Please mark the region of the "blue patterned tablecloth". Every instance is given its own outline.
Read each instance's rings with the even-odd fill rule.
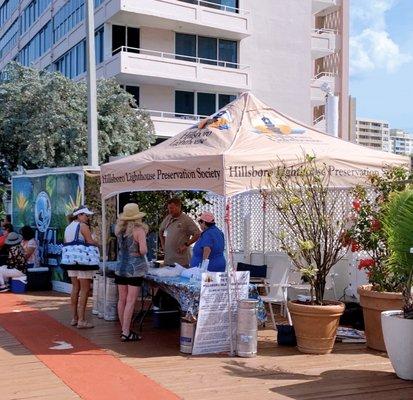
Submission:
[[[183,312],[189,312],[194,315],[198,315],[199,304],[201,285],[201,281],[191,282],[189,278],[181,277],[161,277],[150,275],[146,275],[145,280],[156,285],[162,290],[169,294],[178,301]],[[250,283],[249,288],[249,298],[258,300],[257,314],[258,322],[261,324],[266,321],[266,312],[264,304],[259,295],[256,285]]]

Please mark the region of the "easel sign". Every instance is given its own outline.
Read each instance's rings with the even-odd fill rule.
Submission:
[[[200,299],[198,318],[192,354],[195,355],[226,352],[230,352],[230,344],[228,302],[227,273],[215,272],[217,273],[208,272],[202,274],[202,279]],[[232,328],[233,342],[235,344],[236,336],[237,310],[238,301],[244,299],[248,299],[249,281],[249,271],[243,271],[241,272],[236,272],[232,275],[232,282],[230,287]]]

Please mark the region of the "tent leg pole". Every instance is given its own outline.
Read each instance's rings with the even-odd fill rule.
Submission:
[[[225,198],[226,208],[225,220],[226,246],[227,266],[226,270],[227,274],[227,282],[228,304],[228,315],[229,329],[230,351],[230,355],[233,356],[235,355],[233,339],[232,314],[232,308],[231,303],[232,299],[231,292],[231,278],[233,274],[233,268],[230,251],[230,204],[229,199]]]
[[[106,290],[106,267],[107,251],[106,218],[106,204],[105,199],[102,195],[101,201],[102,207],[102,236],[101,234],[102,242],[102,267],[103,271],[104,289],[104,311],[106,308],[107,295]]]

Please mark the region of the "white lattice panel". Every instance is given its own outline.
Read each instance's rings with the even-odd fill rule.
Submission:
[[[280,241],[276,238],[281,229],[288,232],[288,229],[283,225],[281,217],[269,200],[266,201],[265,212],[263,197],[259,193],[253,192],[237,195],[230,199],[231,209],[231,251],[246,251],[244,253],[274,251],[281,251],[280,246]],[[337,201],[335,213],[335,218],[341,219],[347,216],[351,206],[352,198],[349,190],[339,189],[332,189],[331,193]],[[206,197],[212,204],[203,206],[201,211],[207,211],[211,212],[215,215],[218,227],[224,230],[225,206],[225,201],[223,197],[210,194]]]

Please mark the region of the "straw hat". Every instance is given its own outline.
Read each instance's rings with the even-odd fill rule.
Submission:
[[[15,233],[17,232],[12,232],[10,233],[9,233],[5,241],[5,244],[8,245],[15,245],[20,244],[23,238],[22,235]]]
[[[135,203],[129,203],[125,205],[123,209],[123,213],[119,214],[119,219],[123,221],[134,220],[143,218],[146,214],[147,213],[141,212],[140,213],[139,206]]]

